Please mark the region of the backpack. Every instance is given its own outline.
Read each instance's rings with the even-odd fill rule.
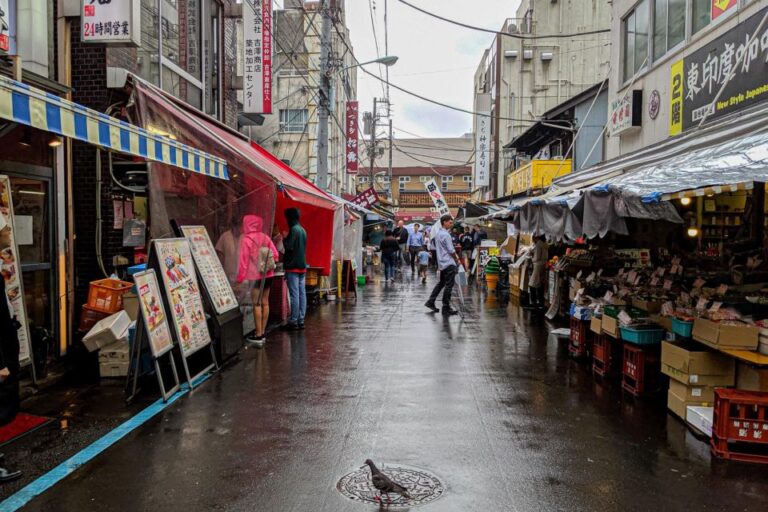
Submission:
[[[264,273],[274,271],[276,267],[274,256],[270,248],[265,246],[259,247],[258,258],[258,273]]]

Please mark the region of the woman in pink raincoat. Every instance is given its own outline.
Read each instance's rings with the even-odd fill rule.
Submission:
[[[243,219],[239,251],[239,261],[237,283],[247,283],[253,305],[255,329],[253,333],[248,337],[247,341],[256,346],[263,346],[265,342],[265,331],[269,316],[269,295],[271,283],[278,258],[278,252],[270,237],[262,232],[263,226],[263,219],[255,215],[246,215]]]

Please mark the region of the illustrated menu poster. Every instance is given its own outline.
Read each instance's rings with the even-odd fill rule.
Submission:
[[[238,307],[237,299],[206,229],[204,226],[181,226],[182,232],[189,242],[196,265],[201,278],[205,285],[217,314],[222,314]]]
[[[23,364],[30,362],[30,340],[23,289],[23,283],[21,273],[21,264],[17,244],[17,235],[14,224],[14,218],[10,179],[4,175],[0,175],[0,213],[3,217],[9,230],[8,237],[0,236],[0,273],[5,282],[7,299],[12,309],[11,313],[21,325],[17,333],[20,347],[19,361]]]
[[[154,269],[150,269],[134,275],[143,320],[146,327],[151,351],[154,357],[159,357],[171,349],[173,344],[170,329],[168,324],[160,289]]]
[[[183,354],[187,356],[208,345],[211,341],[210,334],[208,330],[193,260],[188,241],[184,239],[175,239],[155,240],[154,245],[159,263],[173,322],[178,336],[178,341]]]

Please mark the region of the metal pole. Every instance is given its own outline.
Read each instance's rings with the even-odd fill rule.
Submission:
[[[318,107],[318,145],[317,186],[324,191],[327,187],[328,175],[328,125],[330,94],[330,58],[331,19],[329,9],[329,0],[321,0],[321,14],[322,18],[320,48],[320,55],[321,77]]]
[[[393,122],[390,116],[389,123],[389,137],[388,160],[388,165],[389,187],[389,193],[390,199],[393,199],[393,192],[392,185],[393,187],[392,174],[393,144]]]
[[[371,136],[369,158],[369,170],[371,182],[371,186],[375,189],[374,176],[374,164],[375,160],[376,140],[376,132],[377,110],[377,98],[373,98],[373,107],[371,125]]]

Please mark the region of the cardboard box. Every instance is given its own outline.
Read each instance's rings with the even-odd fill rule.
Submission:
[[[696,431],[706,436],[711,438],[712,434],[712,430],[714,407],[696,406],[687,406],[686,422]]]
[[[688,402],[683,398],[678,396],[670,389],[668,392],[668,400],[667,402],[668,410],[672,412],[684,421],[685,421],[687,414],[687,406],[704,406],[709,405],[705,402],[699,401],[692,401]]]
[[[129,362],[130,358],[130,350],[127,338],[124,338],[100,349],[99,354],[99,363],[124,362]]]
[[[641,299],[632,299],[632,305],[637,308],[643,310],[650,314],[655,314],[661,312],[662,302],[658,301],[648,301]]]
[[[671,317],[656,315],[651,315],[651,320],[657,324],[665,330],[665,331],[670,332],[672,331],[672,319]]]
[[[100,376],[102,378],[115,378],[126,377],[128,374],[129,362],[99,362]]]
[[[735,360],[723,354],[707,351],[697,344],[681,342],[672,343],[664,341],[661,348],[661,357],[662,373],[686,385],[717,386],[733,386],[735,382]]]
[[[90,331],[83,337],[83,342],[89,352],[92,352],[117,341],[127,336],[127,330],[131,323],[131,320],[125,311],[120,311],[96,323]]]
[[[132,322],[137,319],[139,312],[139,305],[138,296],[134,293],[128,292],[123,295],[123,309],[128,315]]]
[[[602,318],[601,328],[603,332],[615,338],[619,338],[619,321],[616,319],[604,314]]]
[[[600,317],[593,317],[590,322],[590,331],[598,335],[602,334],[602,318]]]
[[[673,394],[687,402],[700,402],[709,404],[714,403],[714,388],[707,386],[693,386],[684,384],[674,380],[670,380],[669,389]]]
[[[737,373],[736,387],[743,390],[768,392],[768,368],[757,368],[745,363],[738,362]]]
[[[694,322],[692,335],[694,339],[707,343],[713,344],[723,348],[750,350],[756,350],[759,343],[759,329],[755,326],[744,324],[739,325],[723,324],[700,318],[697,318]]]

